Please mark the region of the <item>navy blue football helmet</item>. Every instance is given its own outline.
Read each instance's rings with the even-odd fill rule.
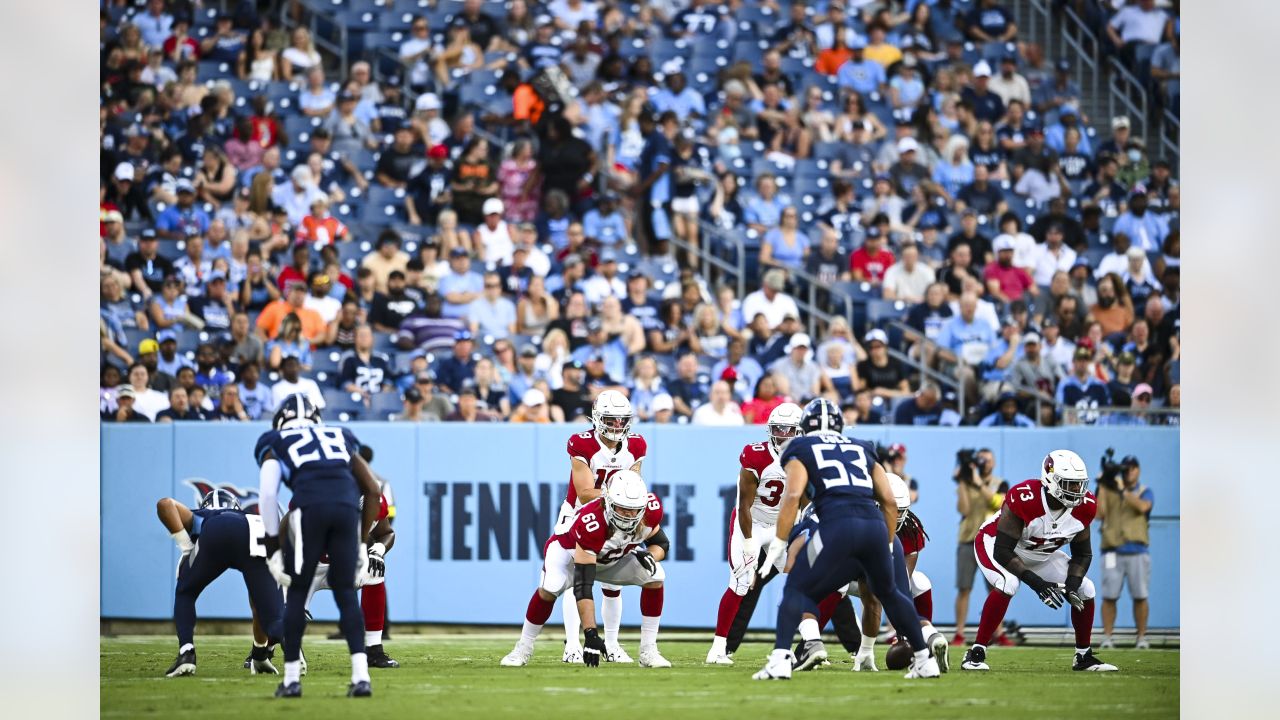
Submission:
[[[220,488],[209,492],[202,499],[200,503],[200,509],[223,509],[242,510],[235,495],[228,490]]]
[[[805,434],[822,431],[839,433],[843,432],[843,417],[839,408],[832,402],[824,398],[815,398],[805,406],[799,423],[801,432]]]
[[[322,421],[319,408],[304,393],[296,393],[284,399],[274,415],[272,425],[273,429],[277,430],[321,424]]]

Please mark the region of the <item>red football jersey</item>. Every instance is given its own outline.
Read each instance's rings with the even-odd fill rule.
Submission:
[[[904,553],[908,555],[921,552],[926,544],[926,539],[922,523],[917,516],[918,527],[914,527],[910,525],[905,525],[902,529],[898,531],[897,536],[903,545]]]
[[[622,470],[629,469],[637,462],[643,459],[647,451],[647,442],[639,435],[629,435],[616,451],[607,449],[592,430],[572,435],[567,442],[567,452],[571,459],[578,458],[588,465],[595,476],[595,488],[600,489],[609,477]],[[579,506],[576,489],[573,483],[571,473],[565,501],[575,508]]]
[[[663,507],[656,495],[650,493],[641,521],[631,533],[610,529],[605,519],[603,498],[598,498],[586,504],[578,511],[570,528],[556,538],[563,548],[571,550],[577,545],[597,556],[597,565],[607,565],[623,557],[641,544],[660,523],[663,515]]]
[[[772,525],[776,523],[778,509],[785,486],[785,473],[777,462],[777,458],[770,443],[747,443],[741,451],[739,460],[741,468],[748,471],[757,479],[757,490],[751,506],[751,513],[753,522],[765,525]]]
[[[1049,510],[1041,480],[1035,477],[1014,486],[1006,493],[1002,509],[981,528],[980,534],[993,537],[997,534],[998,518],[1005,512],[1013,513],[1025,523],[1016,550],[1033,556],[1050,554],[1071,541],[1079,534],[1087,531],[1096,514],[1097,506],[1095,496],[1087,491],[1081,504],[1056,516]]]

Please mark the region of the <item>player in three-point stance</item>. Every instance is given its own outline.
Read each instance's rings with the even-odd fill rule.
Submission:
[[[281,481],[293,491],[287,534],[282,547],[279,520],[270,512],[264,518],[268,568],[279,584],[287,590],[284,618],[284,676],[275,697],[301,697],[301,646],[306,622],[304,605],[322,554],[329,558],[328,582],[340,612],[339,627],[346,638],[353,669],[347,695],[359,697],[372,695],[363,632],[363,620],[355,589],[356,578],[364,573],[368,564],[369,535],[380,509],[380,486],[358,451],[359,443],[349,429],[323,426],[317,407],[305,395],[295,394],[283,400],[273,419],[273,429],[261,435],[254,452],[260,467],[260,504],[275,508]]]
[[[744,446],[739,457],[737,502],[730,516],[730,535],[728,544],[729,584],[719,603],[714,639],[705,661],[709,664],[732,665],[727,644],[735,619],[745,614],[741,621],[744,634],[766,579],[753,588],[761,550],[760,541],[772,537],[785,484],[785,474],[778,462],[782,445],[789,439],[798,435],[801,408],[793,403],[783,403],[771,412],[767,423],[768,441],[763,443],[749,443]]]
[[[261,618],[270,645],[279,641],[282,635],[282,597],[268,569],[263,519],[259,515],[243,513],[233,494],[225,490],[218,489],[206,494],[197,509],[191,510],[173,498],[163,498],[157,502],[157,515],[182,552],[177,571],[177,587],[174,602],[174,618],[180,647],[178,657],[166,673],[168,677],[196,674],[196,658],[193,633],[196,623],[196,600],[206,587],[230,568],[242,573],[253,606]],[[267,646],[254,647],[250,667],[253,673],[278,673],[270,660]]]
[[[810,534],[789,573],[778,613],[775,646],[765,666],[752,677],[763,680],[791,678],[795,656],[789,647],[805,612],[816,616],[819,602],[861,574],[882,603],[890,619],[915,651],[906,679],[939,677],[940,669],[924,639],[908,594],[895,586],[894,551],[898,511],[887,476],[877,461],[873,444],[844,437],[841,411],[831,402],[820,397],[807,404],[800,423],[803,434],[785,444],[780,461],[788,477],[776,529],[759,572],[766,577],[787,550],[800,499],[809,487],[819,528]],[[810,653],[813,663],[825,660],[825,652]]]
[[[574,434],[568,440],[567,449],[571,465],[571,475],[566,497],[553,530],[553,535],[560,535],[569,528],[578,509],[590,501],[600,497],[607,482],[620,471],[629,470],[639,473],[648,446],[642,436],[630,433],[634,412],[629,400],[619,391],[607,390],[600,393],[594,401],[591,415],[593,430]],[[623,608],[620,588],[614,584],[602,583],[602,613],[608,662],[631,663],[632,659],[617,641]],[[583,662],[583,650],[579,640],[581,624],[576,603],[568,601],[561,606],[566,639],[562,660],[567,663]]]
[[[563,605],[575,604],[584,620],[585,631],[584,664],[598,667],[608,647],[596,628],[593,589],[596,579],[616,586],[637,585],[642,587],[640,602],[642,619],[639,663],[641,667],[667,668],[672,666],[658,651],[656,640],[662,611],[665,573],[661,563],[669,550],[669,542],[660,527],[663,511],[661,501],[648,491],[643,479],[634,471],[622,470],[609,480],[603,496],[585,504],[578,512],[568,529],[548,541],[539,585],[530,599],[520,639],[512,651],[501,660],[501,665],[511,667],[526,665],[531,657],[536,639],[552,611],[556,598],[572,585],[572,591]]]
[[[1024,583],[1050,608],[1058,609],[1069,603],[1076,644],[1073,671],[1116,671],[1118,667],[1101,661],[1093,654],[1090,644],[1094,613],[1095,586],[1086,576],[1092,557],[1089,527],[1098,510],[1094,495],[1087,490],[1088,472],[1084,461],[1070,450],[1054,450],[1044,458],[1040,479],[1029,479],[1010,488],[998,513],[980,528],[974,544],[976,559],[986,579],[993,586],[984,605],[975,644],[968,650],[961,666],[965,670],[987,671],[986,646],[1000,625],[1013,596]],[[1059,548],[1070,543],[1070,557]]]

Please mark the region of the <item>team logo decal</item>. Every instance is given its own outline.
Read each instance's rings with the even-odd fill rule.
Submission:
[[[198,505],[205,495],[218,489],[227,491],[234,495],[237,501],[244,512],[250,514],[258,514],[259,493],[257,488],[243,488],[227,483],[218,484],[204,478],[194,477],[182,481],[187,485],[191,487],[195,494],[195,501],[194,505]]]

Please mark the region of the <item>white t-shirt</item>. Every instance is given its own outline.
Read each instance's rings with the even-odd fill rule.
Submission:
[[[317,384],[313,379],[300,377],[297,383],[291,383],[282,379],[271,387],[274,407],[279,407],[283,400],[293,394],[304,393],[310,398],[317,408],[323,409],[325,405],[324,397]]]
[[[799,310],[793,298],[782,292],[778,292],[771,301],[766,297],[763,288],[747,295],[742,304],[742,314],[744,322],[749,324],[756,314],[763,314],[772,330],[782,323],[786,315],[792,315],[798,319],[800,315]]]
[[[1014,242],[1014,253],[1013,266],[1030,270],[1034,268],[1039,257],[1040,250],[1034,238],[1025,232],[1020,232],[1012,235]]]
[[[1135,5],[1131,5],[1123,8],[1110,20],[1110,26],[1116,29],[1124,43],[1137,42],[1155,44],[1160,42],[1162,33],[1168,17],[1165,11],[1155,8],[1148,12]]]
[[[476,228],[476,232],[481,241],[484,251],[483,260],[487,263],[495,263],[509,266],[514,248],[514,244],[511,237],[508,226],[504,221],[499,221],[497,228],[491,230],[486,224],[482,223]]]
[[[723,413],[716,412],[712,404],[708,402],[700,406],[694,411],[691,422],[695,425],[708,426],[743,426],[744,422],[740,409],[736,403],[731,402],[727,403]]]
[[[167,394],[148,388],[147,390],[137,393],[134,405],[134,411],[147,417],[154,422],[158,412],[162,411],[170,407]]]
[[[923,262],[917,261],[914,269],[909,272],[904,268],[904,263],[899,262],[892,265],[886,272],[883,279],[883,286],[894,290],[897,298],[923,298],[928,286],[936,281],[936,273]]]
[[[1039,247],[1039,252],[1033,272],[1033,279],[1036,285],[1043,286],[1048,286],[1051,282],[1054,275],[1057,271],[1069,272],[1076,260],[1077,254],[1073,249],[1065,245],[1061,245],[1056,255],[1045,245]]]
[[[592,305],[598,305],[605,297],[612,295],[620,300],[626,298],[626,287],[622,280],[616,276],[610,280],[601,275],[597,274],[582,283],[582,291],[587,302]]]
[[[308,295],[304,302],[304,308],[312,309],[318,313],[326,323],[332,322],[337,316],[341,309],[342,303],[338,298],[331,296],[327,296],[322,298],[318,298],[313,295]]]
[[[420,57],[410,69],[408,80],[411,85],[419,86],[429,84],[431,80],[431,70],[426,60],[429,56]],[[422,39],[412,38],[401,44],[398,55],[403,59],[420,53],[431,48],[434,44],[430,38]]]

